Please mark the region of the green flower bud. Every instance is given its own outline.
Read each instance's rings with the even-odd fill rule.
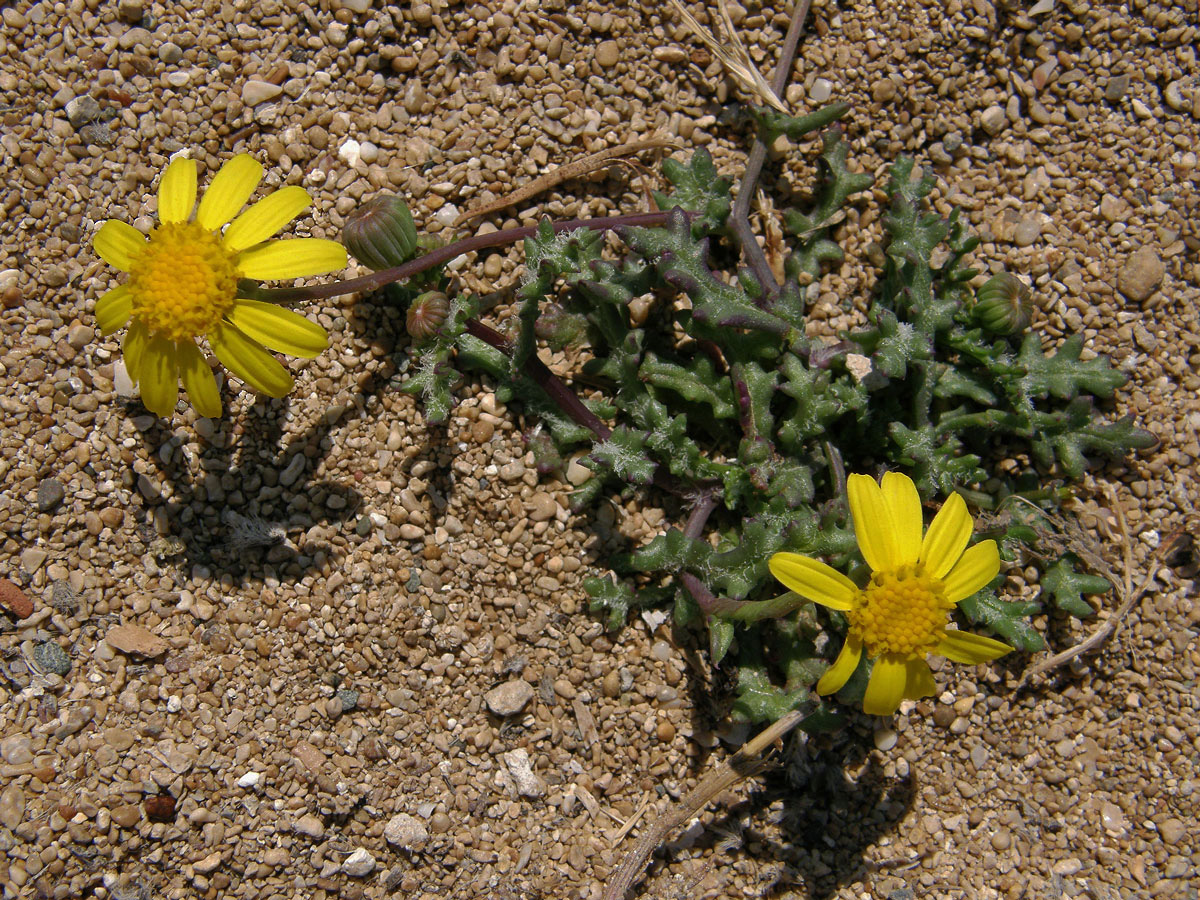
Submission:
[[[1016,277],[1003,271],[989,279],[978,289],[973,314],[976,323],[989,332],[1000,335],[1014,335],[1029,329],[1033,309],[1030,289]]]
[[[411,259],[418,245],[418,236],[412,215],[402,199],[392,194],[385,194],[376,197],[353,212],[343,228],[343,243],[358,261],[375,271],[387,269],[400,265]]]
[[[418,296],[409,306],[406,316],[406,327],[411,337],[419,343],[429,340],[436,334],[448,318],[450,307],[448,297],[443,292],[429,291]]]

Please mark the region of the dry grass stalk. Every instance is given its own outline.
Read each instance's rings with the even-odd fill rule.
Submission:
[[[754,64],[731,19],[725,0],[718,0],[717,8],[725,31],[732,46],[723,43],[697,21],[679,0],[671,0],[671,4],[685,24],[725,68],[727,72],[741,87],[757,97],[761,102],[786,115],[790,114],[787,108]]]

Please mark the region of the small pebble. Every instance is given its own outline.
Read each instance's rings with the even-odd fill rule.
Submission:
[[[517,679],[502,684],[490,690],[484,695],[484,699],[490,711],[495,715],[505,717],[515,715],[521,712],[534,696],[534,689],[529,683],[523,680]]]
[[[418,849],[425,844],[430,834],[423,822],[406,813],[402,813],[392,817],[387,823],[384,830],[384,835],[386,842],[403,850],[412,851]]]
[[[604,68],[609,68],[617,64],[620,58],[620,47],[617,41],[613,40],[607,40],[602,42],[597,46],[595,56],[597,64]]]
[[[27,618],[33,614],[33,604],[21,588],[7,578],[0,578],[0,605],[6,608],[19,619]]]
[[[144,9],[143,0],[119,0],[118,7],[118,15],[121,20],[128,23],[133,23],[140,22],[144,15]]]
[[[179,62],[183,55],[183,50],[175,43],[168,41],[161,45],[158,50],[158,56],[161,61],[168,65],[173,65]]]
[[[1117,75],[1109,78],[1105,86],[1105,99],[1111,103],[1118,103],[1125,95],[1130,87],[1131,77],[1128,73]]]
[[[898,734],[895,729],[889,727],[885,727],[876,730],[874,733],[874,742],[877,749],[883,752],[889,751],[895,747],[898,741]]]
[[[34,648],[32,656],[35,664],[43,670],[63,677],[70,671],[71,665],[70,659],[67,653],[57,642],[47,641],[37,644]]]
[[[65,495],[65,489],[61,482],[53,478],[46,478],[39,483],[37,491],[37,505],[40,511],[49,512],[56,508],[62,501]]]
[[[292,830],[297,833],[314,839],[319,840],[324,836],[325,830],[325,826],[322,820],[314,814],[309,813],[302,816],[293,823]]]
[[[32,745],[30,737],[24,734],[16,734],[3,738],[0,742],[0,758],[10,765],[23,765],[32,761],[34,757],[32,750]]]
[[[376,861],[369,851],[361,847],[354,850],[341,866],[342,872],[351,877],[360,878],[368,876],[376,869]]]
[[[993,136],[997,135],[1004,129],[1007,124],[1007,116],[1003,107],[993,105],[986,109],[980,114],[979,125],[988,135]]]
[[[1158,830],[1163,842],[1169,845],[1173,845],[1178,843],[1183,840],[1187,833],[1187,829],[1184,823],[1178,818],[1168,818],[1158,824]]]
[[[241,92],[242,101],[247,106],[252,107],[275,98],[282,93],[282,86],[255,79],[250,79],[244,83]]]
[[[1150,298],[1158,288],[1165,276],[1165,267],[1156,251],[1150,247],[1142,247],[1133,253],[1127,260],[1119,272],[1117,286],[1119,291],[1130,300],[1141,303]]]

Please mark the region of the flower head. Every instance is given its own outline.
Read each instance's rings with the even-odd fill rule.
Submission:
[[[93,239],[96,253],[130,278],[98,299],[95,312],[103,335],[129,325],[123,344],[127,371],[140,388],[144,406],[162,417],[174,411],[180,379],[197,411],[204,416],[220,416],[221,404],[215,380],[196,338],[204,337],[221,363],[251,387],[271,397],[283,397],[294,386],[291,376],[267,349],[305,358],[317,356],[329,343],[324,329],[296,313],[265,302],[238,297],[238,280],[244,278],[263,280],[294,278],[327,273],[346,266],[346,250],[336,241],[311,238],[276,241],[269,240],[311,204],[311,197],[299,186],[284,187],[237,215],[262,180],[262,166],[245,153],[223,164],[197,207],[197,169],[195,161],[177,156],[163,173],[158,192],[159,223],[148,237],[122,221],[106,220]]]
[[[961,496],[955,493],[947,500],[923,536],[921,499],[911,478],[891,471],[878,483],[868,475],[850,475],[847,482],[848,497],[859,549],[873,572],[867,586],[860,588],[846,576],[821,562],[787,552],[774,554],[768,564],[773,575],[789,589],[814,602],[845,613],[849,621],[848,637],[837,659],[818,682],[817,691],[824,696],[840,690],[854,673],[864,652],[875,661],[864,699],[864,711],[876,715],[894,714],[902,699],[918,699],[936,692],[926,655],[936,653],[960,663],[974,664],[995,659],[1013,649],[1000,641],[946,627],[953,607],[988,584],[999,572],[999,555],[995,540],[984,540],[968,548],[974,525]]]

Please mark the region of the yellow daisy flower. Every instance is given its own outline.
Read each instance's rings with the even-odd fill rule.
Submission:
[[[968,548],[974,525],[961,495],[951,495],[922,537],[922,505],[915,484],[905,475],[889,471],[879,484],[867,475],[850,475],[847,482],[848,498],[859,549],[873,573],[867,586],[860,588],[846,576],[822,562],[788,552],[774,554],[768,564],[773,575],[790,590],[812,601],[847,614],[850,629],[840,655],[816,685],[823,696],[840,690],[854,673],[864,652],[875,661],[864,699],[864,711],[874,715],[892,715],[903,699],[919,699],[937,690],[925,657],[932,652],[959,663],[976,664],[998,658],[1013,649],[1000,641],[946,627],[951,610],[990,582],[1000,570],[996,541],[984,540]]]
[[[262,166],[246,153],[226,162],[214,177],[196,210],[197,170],[196,161],[177,156],[164,171],[158,191],[158,223],[147,237],[123,221],[107,220],[96,233],[93,246],[100,257],[130,277],[97,301],[95,315],[104,336],[130,324],[122,345],[128,374],[140,386],[143,405],[165,418],[174,410],[181,378],[193,406],[204,416],[220,416],[221,405],[215,379],[196,338],[205,337],[220,362],[249,386],[271,397],[282,397],[291,390],[294,380],[267,349],[312,359],[329,345],[325,329],[296,313],[266,302],[238,298],[238,278],[262,280],[287,279],[328,273],[347,266],[346,250],[336,241],[311,238],[268,241],[310,205],[311,199],[303,187],[287,186],[238,213],[262,180]]]

